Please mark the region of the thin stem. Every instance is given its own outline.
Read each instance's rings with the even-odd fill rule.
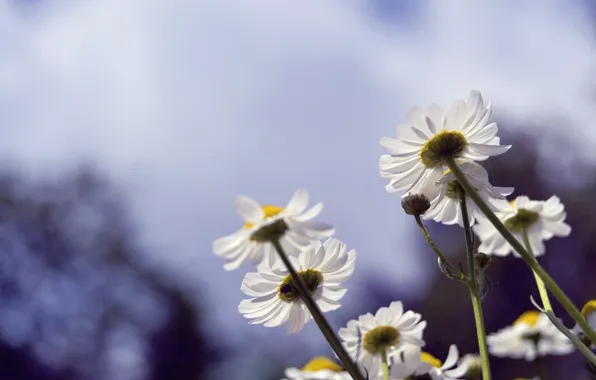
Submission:
[[[452,272],[453,273],[458,275],[459,279],[464,279],[463,273],[456,268],[444,255],[436,245],[434,242],[425,226],[423,224],[419,215],[414,215],[420,231],[423,236],[426,240],[429,245],[437,255],[444,264],[447,265]]]
[[[478,194],[473,187],[467,180],[462,172],[452,159],[446,161],[446,163],[468,195],[476,204],[497,230],[518,253],[525,262],[544,283],[547,288],[555,297],[575,321],[579,324],[583,331],[587,334],[591,341],[596,341],[596,333],[590,326],[580,312],[562,290],[544,269],[540,265],[535,258],[528,253],[521,244],[503,224],[490,208]]]
[[[383,376],[383,380],[390,380],[390,376],[388,363],[386,351],[383,351],[381,355],[382,355],[382,366]]]
[[[466,202],[466,193],[463,191],[459,191],[459,200],[464,227],[468,267],[468,274],[470,278],[468,283],[473,309],[479,348],[481,359],[482,374],[483,380],[491,380],[491,374],[489,358],[487,346],[483,314],[480,297],[479,297],[477,284],[473,240]]]
[[[301,297],[319,328],[331,347],[337,355],[346,370],[354,380],[365,380],[358,368],[347,352],[332,328],[331,327],[311,295],[303,281],[294,268],[280,244],[279,240],[273,239],[271,242],[275,248],[279,256],[288,270],[294,283],[298,288]]]
[[[536,374],[539,376],[540,380],[547,380],[547,373],[545,363],[543,359],[543,357],[538,355],[538,343],[535,344],[536,353],[536,357],[534,361],[534,365],[536,370]]]
[[[537,275],[535,271],[533,271],[536,283],[538,288],[542,303],[543,308],[548,311],[553,311],[552,306],[550,302],[549,295],[544,283],[541,278]],[[525,247],[530,255],[534,256],[529,239],[528,233],[526,228],[522,228],[522,236],[524,243]]]

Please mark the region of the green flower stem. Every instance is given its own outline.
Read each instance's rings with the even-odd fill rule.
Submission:
[[[535,360],[534,358],[534,363],[536,370],[536,375],[538,375],[540,379],[541,380],[547,380],[547,375],[546,366],[543,357],[537,354]],[[538,352],[538,344],[536,344],[536,352]]]
[[[548,311],[553,311],[552,306],[550,302],[549,295],[544,283],[540,277],[539,277],[535,271],[533,271],[536,283],[538,288],[542,303],[542,307]],[[525,247],[530,255],[534,256],[529,239],[528,233],[526,228],[522,228],[522,236],[524,243]]]
[[[382,354],[382,366],[383,376],[383,380],[390,380],[390,375],[387,357],[386,351],[383,351]]]
[[[311,295],[303,281],[294,268],[283,249],[278,239],[272,239],[271,242],[275,248],[279,256],[288,270],[294,283],[298,288],[302,299],[322,333],[336,354],[346,370],[354,380],[365,380],[357,366],[352,360],[332,328],[331,327]]]
[[[570,315],[579,325],[592,341],[596,341],[596,333],[589,325],[580,312],[562,290],[550,276],[542,267],[535,258],[528,253],[521,244],[503,224],[489,207],[482,199],[468,181],[453,159],[450,159],[445,162],[455,176],[470,198],[472,199],[498,231],[506,240],[518,253],[525,262],[544,283],[546,287],[555,297]]]
[[[423,236],[426,240],[429,245],[437,255],[444,264],[448,266],[452,273],[457,274],[460,280],[463,280],[465,276],[448,260],[435,244],[426,228],[423,224],[421,219],[419,215],[414,215],[420,231]]]
[[[468,274],[470,277],[468,282],[475,320],[479,349],[481,360],[482,376],[483,380],[491,380],[491,374],[489,358],[486,339],[486,335],[482,308],[478,290],[478,283],[476,277],[475,259],[474,254],[473,239],[466,202],[466,194],[463,190],[459,195],[459,201],[461,209],[464,227],[468,267]]]

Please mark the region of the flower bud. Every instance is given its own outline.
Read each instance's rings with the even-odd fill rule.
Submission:
[[[402,207],[407,215],[419,216],[424,214],[430,207],[430,202],[428,198],[423,194],[410,194],[403,198],[402,203]]]
[[[479,252],[475,254],[476,265],[479,270],[485,270],[490,264],[493,258],[489,255],[481,252]]]

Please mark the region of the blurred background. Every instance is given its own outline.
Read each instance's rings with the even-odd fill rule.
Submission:
[[[241,279],[251,266],[227,273],[211,249],[212,240],[235,231],[243,223],[233,210],[234,197],[243,193],[261,202],[283,206],[298,187],[310,190],[313,202],[323,201],[326,207],[320,219],[336,225],[337,237],[358,251],[357,268],[341,309],[327,315],[336,330],[360,315],[399,299],[427,319],[426,350],[443,359],[451,343],[457,344],[462,354],[477,351],[473,317],[466,289],[445,279],[439,272],[434,255],[400,207],[399,195],[386,194],[378,172],[379,138],[393,135],[408,108],[437,102],[445,106],[476,88],[492,103],[502,142],[514,146],[507,154],[485,162],[494,185],[515,186],[516,193],[543,200],[556,193],[565,204],[573,231],[569,238],[551,240],[541,261],[577,305],[596,297],[596,241],[596,104],[594,76],[596,69],[596,9],[590,0],[542,0],[485,2],[426,0],[237,1],[227,0],[0,0],[0,380],[112,379],[117,380],[279,379],[287,366],[301,367],[313,355],[332,355],[313,322],[296,336],[287,336],[284,329],[250,325],[238,312]],[[487,328],[491,333],[511,323],[521,313],[532,308],[528,295],[537,293],[532,275],[520,259],[495,258],[488,274],[494,287],[484,303]],[[549,360],[551,379],[585,379],[584,361],[578,353]],[[429,224],[436,242],[455,259],[463,259],[463,232],[459,228]],[[496,380],[533,375],[532,363],[492,358]],[[556,308],[569,327],[571,320]]]

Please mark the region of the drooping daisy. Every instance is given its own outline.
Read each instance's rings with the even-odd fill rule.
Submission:
[[[295,368],[290,368],[286,369],[285,374],[286,378],[282,380],[352,380],[351,376],[340,365],[325,357],[315,357],[301,369]]]
[[[520,242],[523,242],[522,229],[526,228],[531,248],[535,256],[539,256],[545,253],[544,241],[551,239],[553,236],[564,237],[570,235],[571,227],[564,222],[566,215],[564,207],[557,196],[551,196],[547,201],[539,201],[531,200],[526,196],[519,196],[513,201],[503,206],[506,206],[495,214]],[[518,254],[487,219],[480,219],[474,227],[474,231],[481,241],[479,251],[490,254],[505,256],[512,252],[519,258]]]
[[[298,333],[312,317],[306,306],[302,300],[298,289],[286,268],[281,266],[269,267],[265,265],[259,267],[259,272],[245,274],[241,289],[244,293],[252,298],[241,301],[239,308],[240,313],[250,320],[251,324],[263,324],[268,327],[278,326],[286,322],[288,333]],[[339,285],[352,276],[354,271],[356,254],[354,250],[346,252],[346,245],[338,240],[330,238],[323,245],[316,243],[300,253],[298,257],[290,256],[289,258],[299,275],[307,286],[310,293],[322,312],[326,312],[338,309],[342,305],[338,302],[348,290]]]
[[[381,177],[390,180],[385,189],[389,192],[402,191],[406,193],[420,193],[427,183],[433,184],[442,177],[446,160],[453,159],[458,164],[469,161],[482,161],[491,156],[499,155],[506,152],[511,146],[500,145],[500,140],[497,136],[498,129],[496,123],[487,124],[491,114],[490,103],[485,106],[479,91],[471,91],[467,101],[457,99],[447,112],[435,104],[431,105],[424,111],[418,108],[411,108],[407,115],[407,123],[397,126],[397,139],[383,137],[379,144],[388,151],[389,155],[381,155],[379,164]]]
[[[408,345],[400,355],[396,357],[391,366],[390,378],[393,380],[399,380],[406,379],[411,380],[431,378],[433,380],[451,380],[460,379],[467,371],[467,363],[457,364],[459,355],[456,345],[451,345],[444,364],[437,358],[426,352],[422,352],[419,346]]]
[[[591,328],[596,330],[596,300],[589,300],[583,307],[581,311],[582,316],[584,317]],[[580,326],[577,323],[573,330],[576,335],[582,335],[582,340],[584,340],[588,343],[594,348],[596,348],[596,342],[589,342],[589,338],[584,334]]]
[[[374,316],[370,313],[361,316],[356,320],[348,321],[347,327],[339,329],[339,334],[348,353],[367,370],[371,377],[378,376],[382,373],[382,352],[386,353],[389,361],[403,350],[406,344],[423,346],[424,342],[422,338],[423,331],[426,326],[426,322],[421,320],[421,315],[412,311],[403,312],[402,302],[394,301],[387,307],[381,307]]]
[[[277,254],[271,242],[272,238],[278,238],[282,247],[287,254],[295,254],[308,246],[313,242],[333,235],[334,231],[333,227],[312,220],[322,211],[323,207],[321,202],[306,211],[309,198],[307,190],[297,190],[285,208],[268,205],[261,206],[253,199],[243,196],[238,197],[235,203],[236,211],[246,222],[243,227],[234,234],[217,239],[213,244],[213,251],[218,255],[226,259],[225,270],[237,269],[245,261],[250,259],[259,266],[265,259],[277,262]]]
[[[487,337],[487,342],[489,347],[489,351],[492,355],[500,357],[507,357],[519,359],[523,358],[528,361],[534,360],[537,356],[556,355],[563,355],[571,353],[574,349],[573,345],[568,338],[553,325],[545,314],[534,311],[529,311],[524,313],[510,326],[504,328],[495,333],[491,334]]]
[[[463,221],[461,209],[459,202],[459,195],[463,190],[450,170],[446,170],[442,178],[436,184],[422,190],[431,201],[431,207],[423,216],[424,219],[433,219],[434,221],[449,225],[456,223],[463,227]],[[489,182],[488,174],[484,168],[475,162],[469,162],[459,165],[461,170],[482,199],[495,211],[504,208],[503,203],[507,203],[505,197],[513,192],[514,189],[510,187],[493,187]],[[466,202],[470,224],[472,226],[475,222],[476,218],[484,218],[485,216],[475,203],[466,195]]]

